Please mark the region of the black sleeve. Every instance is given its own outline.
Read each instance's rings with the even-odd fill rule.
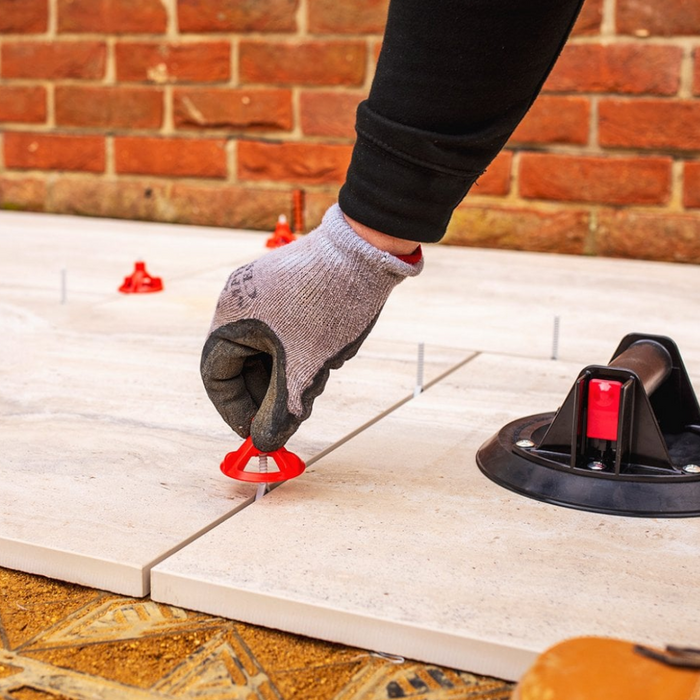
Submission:
[[[359,105],[356,122],[357,138],[345,185],[341,189],[339,202],[343,211],[355,220],[390,235],[420,242],[440,241],[454,209],[505,144],[534,101],[562,49],[584,0],[392,0],[377,70],[368,99]]]

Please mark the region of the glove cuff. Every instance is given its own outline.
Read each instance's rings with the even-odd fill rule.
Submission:
[[[323,218],[322,225],[311,236],[319,235],[324,237],[328,247],[327,254],[333,257],[339,257],[352,265],[367,266],[380,274],[395,277],[394,285],[407,277],[413,277],[419,274],[423,268],[423,256],[416,262],[407,262],[392,254],[377,248],[358,235],[346,220],[339,205],[335,203],[326,213]]]

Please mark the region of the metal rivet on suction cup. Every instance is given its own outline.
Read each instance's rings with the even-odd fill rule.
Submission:
[[[605,466],[602,462],[598,461],[593,461],[588,464],[588,468],[595,471],[601,471],[605,470]]]
[[[682,467],[683,471],[690,474],[700,474],[700,465],[694,464],[689,464]]]
[[[534,442],[528,439],[521,439],[516,442],[515,445],[520,448],[527,449],[531,448],[535,446]]]

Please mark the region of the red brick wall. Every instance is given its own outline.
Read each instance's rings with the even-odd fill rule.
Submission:
[[[0,207],[214,225],[271,229],[278,213],[290,211],[292,190],[302,187],[306,192],[306,222],[310,228],[334,199],[350,157],[355,106],[368,90],[380,43],[387,0],[0,0]],[[588,0],[571,41],[530,114],[454,216],[447,242],[475,245],[700,262],[700,1],[692,0]]]

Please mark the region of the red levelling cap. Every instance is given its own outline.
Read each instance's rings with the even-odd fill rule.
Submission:
[[[259,450],[255,447],[249,436],[239,449],[227,454],[221,464],[221,471],[227,476],[241,481],[259,483],[272,483],[284,481],[297,477],[304,472],[306,465],[298,456],[282,447],[273,452],[266,453]],[[279,471],[262,472],[254,471],[244,471],[251,459],[261,455],[266,455],[274,461]]]
[[[588,412],[586,433],[587,437],[615,441],[617,441],[620,404],[620,394],[622,386],[622,382],[610,380],[590,379],[588,393]]]
[[[119,288],[118,292],[127,293],[148,293],[162,291],[163,287],[162,278],[152,276],[146,271],[145,262],[135,262],[134,272],[129,276],[125,277],[124,282]]]
[[[296,237],[292,231],[288,223],[285,215],[280,215],[277,222],[274,233],[266,240],[266,247],[271,248],[280,247],[296,240]]]

